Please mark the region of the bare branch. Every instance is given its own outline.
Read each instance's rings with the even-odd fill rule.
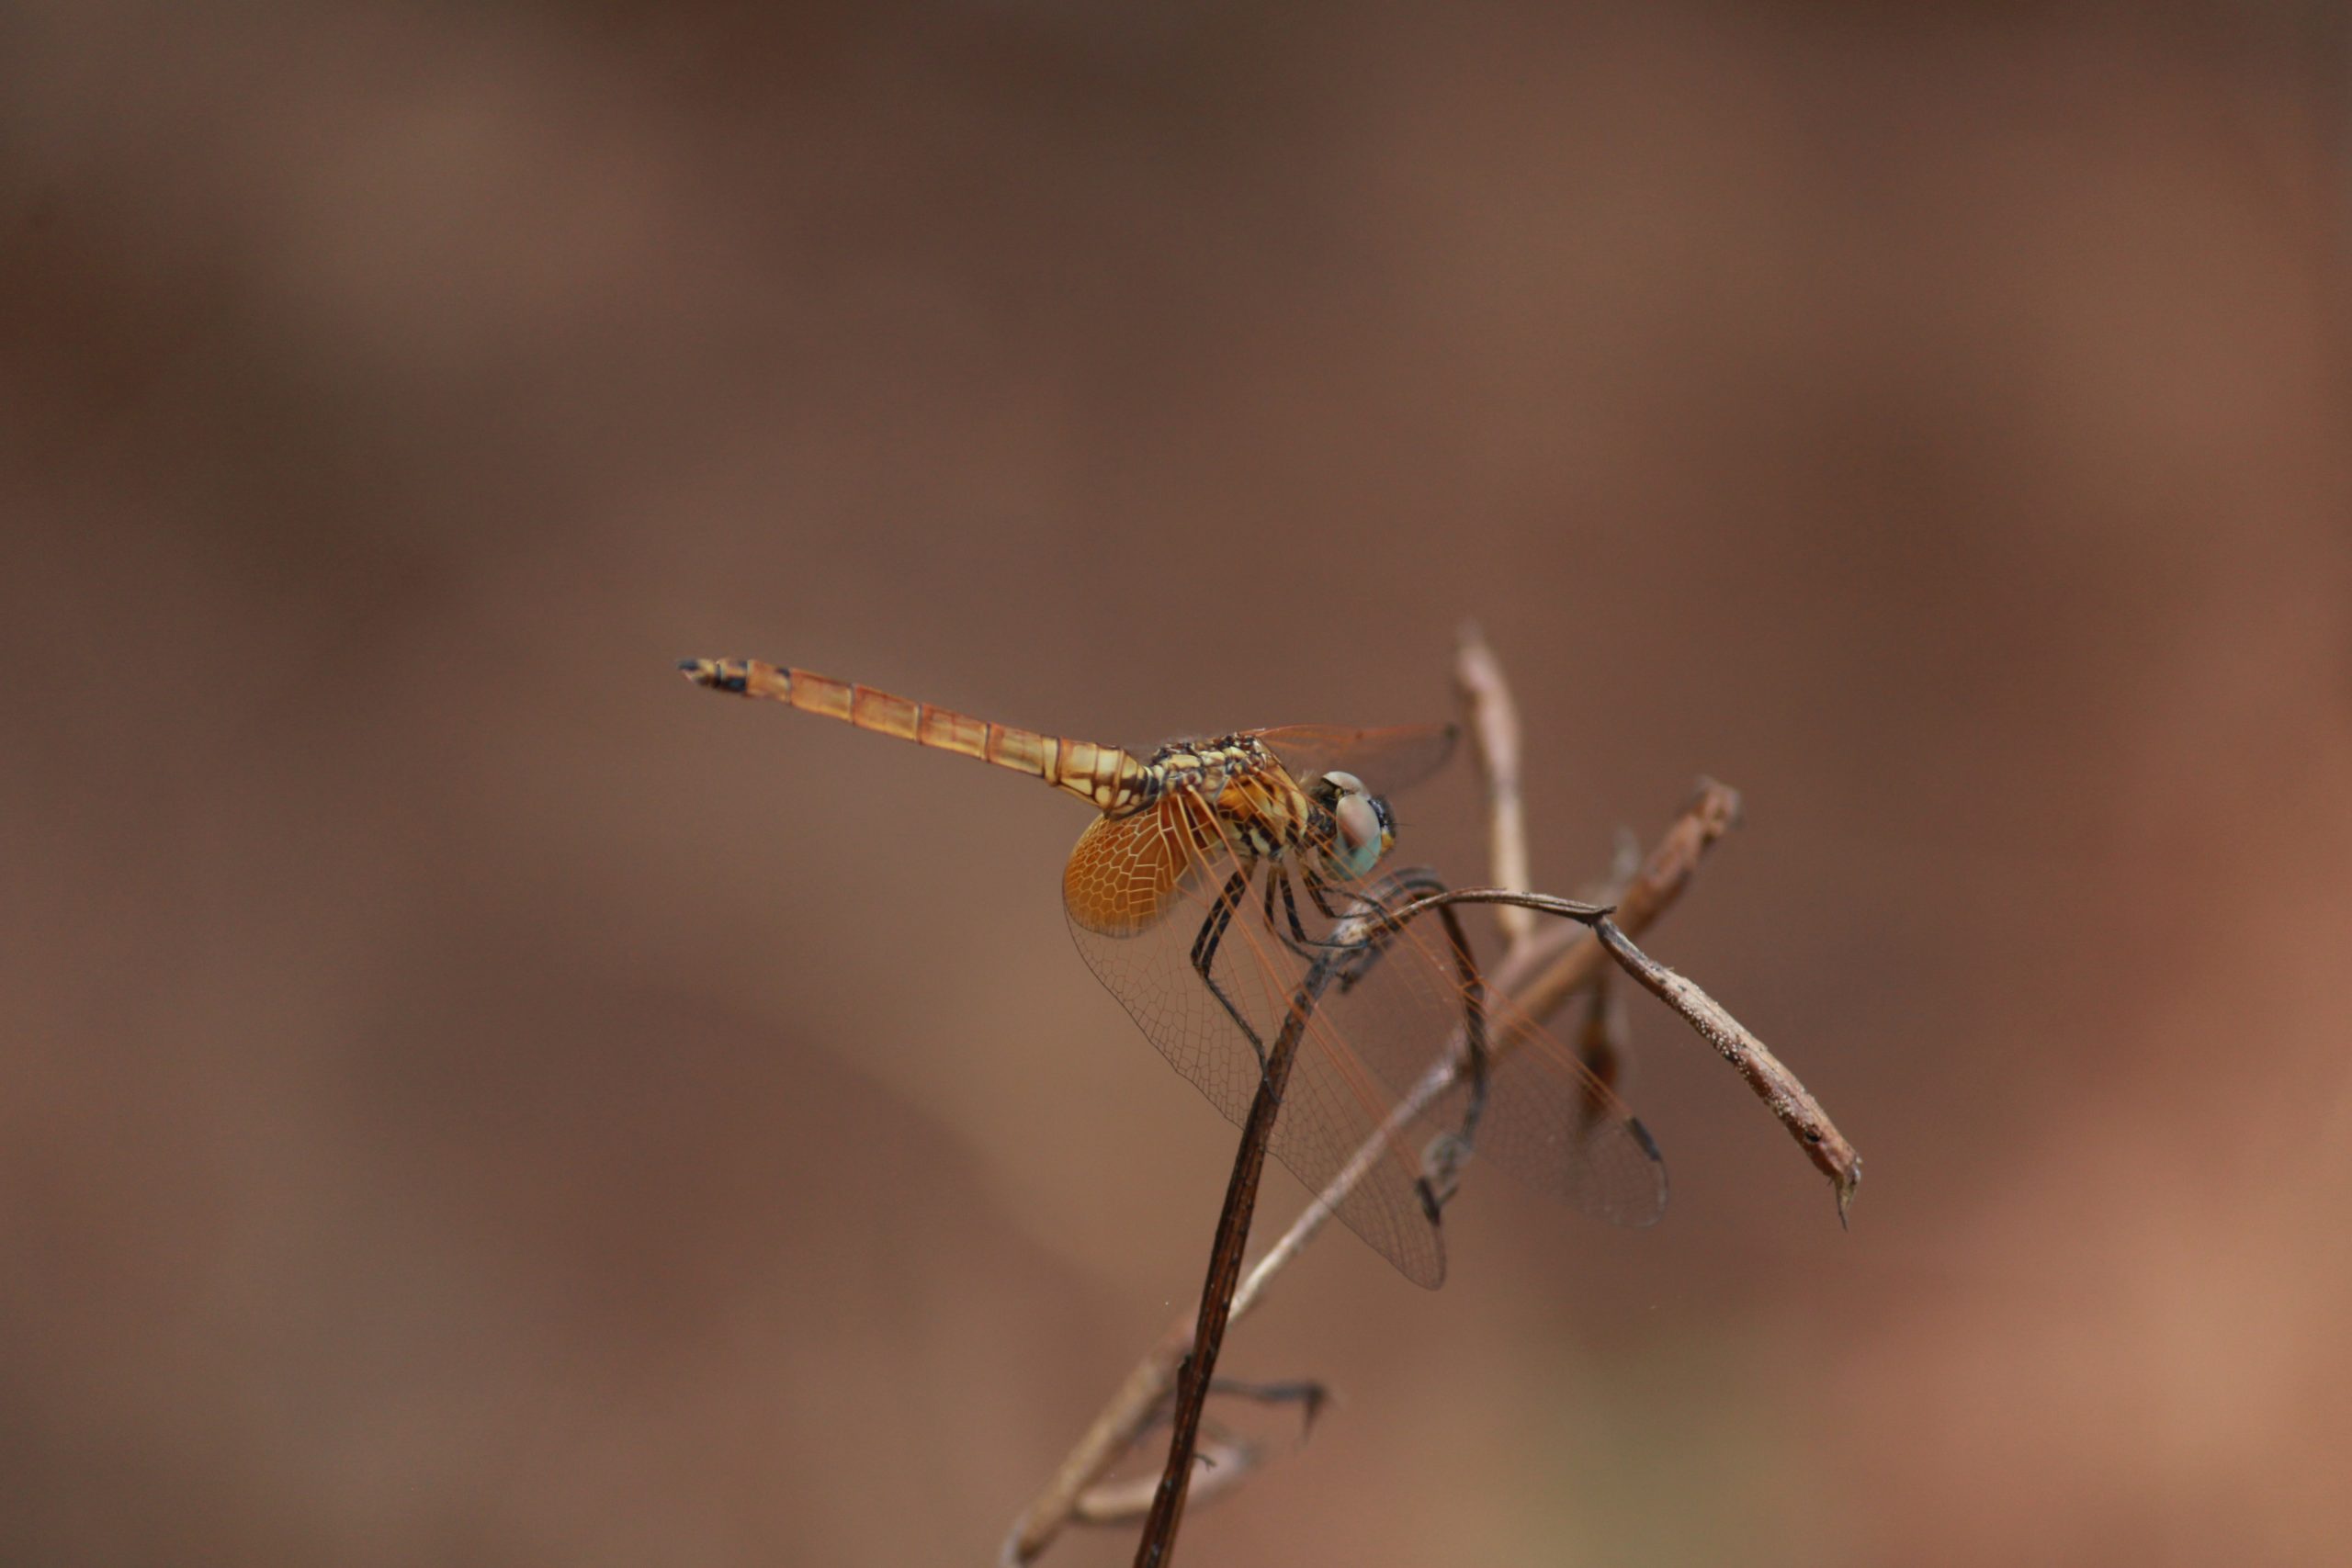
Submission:
[[[1739,822],[1740,798],[1736,790],[1703,778],[1694,797],[1656,845],[1619,900],[1611,919],[1628,934],[1640,934],[1679,897],[1708,850]],[[1491,980],[1496,988],[1510,996],[1523,1012],[1541,1021],[1556,1010],[1567,998],[1591,983],[1603,963],[1604,953],[1591,933],[1577,926],[1563,923],[1525,951],[1510,954]]]
[[[1009,1534],[1000,1551],[1000,1564],[1012,1568],[1033,1562],[1075,1513],[1079,1498],[1146,1433],[1175,1384],[1179,1367],[1194,1341],[1197,1321],[1190,1314],[1175,1321],[1134,1368]],[[1668,910],[1687,887],[1705,852],[1738,820],[1738,795],[1724,785],[1703,780],[1698,795],[1657,844],[1620,899],[1613,919],[1626,932],[1642,931]],[[1508,959],[1492,982],[1532,1018],[1543,1019],[1601,971],[1607,956],[1590,931],[1560,923],[1560,939],[1542,935]],[[1230,1318],[1237,1321],[1253,1308],[1281,1272],[1312,1241],[1379,1154],[1385,1126],[1247,1273],[1232,1298]],[[1441,1061],[1394,1114],[1401,1125],[1452,1087],[1456,1067],[1451,1055]]]
[[[1195,1507],[1236,1489],[1248,1475],[1264,1464],[1263,1450],[1256,1442],[1215,1429],[1204,1422],[1197,1456],[1200,1468],[1190,1495]],[[1297,1441],[1304,1444],[1323,1407],[1333,1400],[1328,1387],[1314,1382],[1255,1383],[1218,1377],[1210,1384],[1212,1396],[1236,1397],[1266,1404],[1294,1404],[1300,1407],[1301,1422]],[[1157,1483],[1139,1478],[1130,1481],[1097,1483],[1080,1495],[1072,1517],[1088,1525],[1113,1525],[1132,1522],[1148,1513]]]
[[[1455,688],[1468,713],[1476,758],[1485,787],[1489,845],[1489,875],[1494,886],[1518,891],[1529,890],[1532,883],[1521,784],[1521,730],[1517,707],[1497,658],[1476,623],[1465,623],[1460,633],[1455,665]],[[1533,912],[1506,906],[1498,911],[1497,921],[1510,952],[1518,952],[1533,938],[1539,926]]]
[[[1732,1065],[1833,1183],[1843,1225],[1861,1175],[1860,1156],[1802,1083],[1752,1034],[1695,983],[1652,960],[1605,918],[1595,929],[1600,942],[1643,986],[1679,1013]]]
[[[1234,1438],[1204,1438],[1195,1457],[1200,1470],[1189,1495],[1193,1506],[1203,1505],[1235,1490],[1265,1462],[1262,1450],[1255,1444]],[[1157,1478],[1139,1477],[1128,1481],[1102,1483],[1089,1488],[1077,1498],[1072,1516],[1077,1521],[1090,1525],[1122,1525],[1148,1515],[1158,1485]]]

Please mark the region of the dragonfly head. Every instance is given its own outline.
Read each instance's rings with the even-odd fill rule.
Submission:
[[[1385,799],[1372,794],[1360,778],[1351,773],[1334,771],[1318,775],[1306,786],[1310,798],[1329,816],[1331,830],[1317,851],[1326,875],[1338,882],[1357,882],[1370,875],[1394,846],[1394,820]]]

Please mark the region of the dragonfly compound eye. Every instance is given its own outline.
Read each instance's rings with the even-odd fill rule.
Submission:
[[[1371,794],[1356,775],[1334,772],[1317,781],[1317,793],[1330,812],[1338,837],[1329,852],[1336,870],[1346,879],[1354,880],[1368,876],[1388,852],[1394,839],[1385,805]]]

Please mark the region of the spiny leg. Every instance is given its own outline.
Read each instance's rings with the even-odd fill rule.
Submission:
[[[1473,956],[1466,937],[1453,908],[1446,906],[1438,910],[1454,959],[1463,1005],[1464,1075],[1470,1087],[1459,1134],[1466,1145],[1472,1141],[1487,1101],[1491,1079],[1491,1061],[1487,1040],[1487,1011],[1485,979]]]
[[[1327,896],[1327,886],[1321,876],[1309,865],[1304,873],[1310,899],[1320,913],[1329,919],[1337,919],[1343,918],[1331,905]]]
[[[1291,937],[1299,947],[1315,946],[1329,949],[1344,944],[1333,941],[1310,939],[1304,930],[1297,908],[1295,890],[1286,866],[1277,866],[1276,870],[1280,874],[1282,897]]]
[[[1222,887],[1215,905],[1195,939],[1191,954],[1192,965],[1250,1043],[1259,1059],[1262,1074],[1267,1062],[1265,1047],[1259,1035],[1220,986],[1213,972],[1215,956],[1232,917],[1247,889],[1252,868],[1245,865],[1237,870]]]
[[[1313,963],[1320,954],[1360,945],[1355,942],[1310,936],[1303,928],[1287,864],[1279,858],[1269,861],[1264,880],[1263,916],[1268,930],[1296,957]],[[1273,907],[1278,882],[1288,926],[1286,931],[1277,923]]]
[[[1303,863],[1301,870],[1311,900],[1321,915],[1335,921],[1388,916],[1387,905],[1363,891],[1341,891],[1339,896],[1351,902],[1354,907],[1344,910],[1335,908],[1329,895],[1333,890],[1310,863]],[[1344,995],[1365,975],[1396,930],[1384,919],[1383,926],[1355,942],[1346,943],[1328,942],[1316,944],[1325,948],[1351,947],[1363,949],[1367,956],[1340,976],[1339,985]],[[1293,928],[1298,927],[1295,902],[1291,905]],[[1286,882],[1283,895],[1287,900],[1293,897]]]
[[[1317,872],[1310,863],[1301,865],[1310,899],[1320,914],[1334,920],[1374,915],[1386,916],[1388,908],[1380,900],[1358,889],[1336,889]],[[1353,908],[1342,909],[1335,908],[1330,896],[1334,893],[1352,903]]]
[[[1486,1107],[1490,1087],[1490,1055],[1487,1042],[1485,981],[1471,954],[1465,935],[1451,906],[1439,909],[1453,953],[1463,1002],[1464,1076],[1468,1090],[1458,1132],[1440,1134],[1425,1154],[1426,1172],[1416,1183],[1425,1212],[1433,1221],[1458,1184],[1459,1171],[1473,1149],[1476,1132]]]

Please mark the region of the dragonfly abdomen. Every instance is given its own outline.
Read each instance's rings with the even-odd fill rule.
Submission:
[[[680,669],[695,683],[718,691],[786,702],[799,709],[844,721],[863,728],[975,759],[1044,780],[1110,813],[1132,807],[1146,792],[1149,774],[1146,765],[1123,750],[984,721],[856,683],[754,660],[682,660]]]

